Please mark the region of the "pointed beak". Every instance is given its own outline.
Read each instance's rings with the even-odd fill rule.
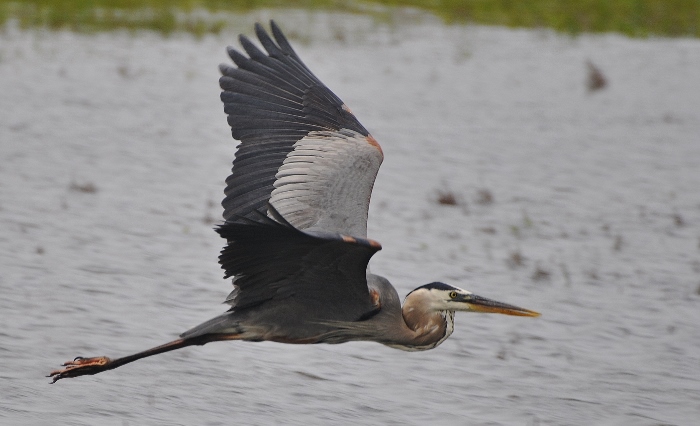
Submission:
[[[541,315],[540,313],[508,304],[489,299],[472,294],[462,297],[459,301],[467,305],[469,311],[484,313],[494,313],[517,316],[537,317]]]

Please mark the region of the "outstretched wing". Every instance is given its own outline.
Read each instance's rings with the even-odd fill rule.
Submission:
[[[379,243],[370,240],[353,238],[339,234],[300,231],[287,222],[270,205],[269,213],[276,221],[261,212],[253,219],[243,217],[227,222],[217,229],[218,233],[229,241],[219,258],[227,278],[233,276],[236,287],[226,301],[238,311],[273,300],[293,299],[295,305],[304,310],[301,314],[307,318],[329,318],[348,321],[354,321],[369,316],[377,309],[368,291],[366,279],[366,269],[371,256],[382,248]]]
[[[240,35],[240,41],[248,57],[229,47],[228,53],[238,68],[221,65],[221,96],[234,139],[241,140],[228,180],[223,203],[225,220],[229,221],[236,217],[256,217],[256,211],[264,210],[269,201],[292,226],[302,230],[315,230],[366,237],[366,223],[370,197],[375,178],[383,158],[381,148],[340,99],[315,77],[299,58],[277,25],[271,21],[273,40],[258,23],[255,27],[257,36],[267,53],[262,52],[245,36]]]

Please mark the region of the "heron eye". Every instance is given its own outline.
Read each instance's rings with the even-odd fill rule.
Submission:
[[[452,291],[449,293],[449,297],[452,299],[455,299],[457,297],[457,293],[456,291]]]

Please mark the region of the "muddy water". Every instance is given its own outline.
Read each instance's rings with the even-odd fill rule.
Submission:
[[[398,15],[388,22],[343,15],[279,13],[276,17],[312,70],[342,98],[383,146],[386,159],[376,183],[368,233],[385,247],[370,264],[374,272],[387,276],[402,294],[423,283],[440,280],[544,313],[539,319],[461,314],[452,337],[435,351],[409,354],[369,343],[328,346],[287,346],[269,343],[222,343],[172,352],[93,377],[65,380],[51,386],[43,376],[60,362],[78,355],[123,355],[170,340],[181,331],[224,310],[220,303],[229,290],[215,261],[222,242],[212,230],[234,148],[218,98],[216,65],[226,60],[224,49],[240,31],[252,34],[252,21],[270,17],[265,12],[240,18],[235,32],[195,39],[184,34],[165,39],[148,33],[87,35],[10,30],[0,34],[0,424],[353,424],[623,425],[694,424],[700,416],[700,95],[700,40],[632,40],[614,35],[567,37],[545,31],[445,25],[423,16]],[[586,90],[587,59],[600,68],[609,84],[595,93]],[[439,190],[454,193],[458,206],[437,204]]]

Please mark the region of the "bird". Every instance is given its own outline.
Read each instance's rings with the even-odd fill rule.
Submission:
[[[48,375],[54,381],[108,371],[140,359],[189,346],[219,341],[269,341],[292,344],[341,343],[355,341],[372,341],[406,351],[421,351],[436,348],[453,333],[455,311],[491,313],[530,317],[541,315],[537,312],[478,296],[461,288],[441,282],[425,284],[408,293],[402,304],[399,294],[386,278],[370,273],[367,263],[383,246],[367,237],[368,208],[373,185],[384,156],[380,145],[339,98],[315,76],[301,60],[275,21],[270,21],[271,36],[258,22],[254,29],[264,52],[243,34],[238,37],[245,54],[229,46],[227,53],[235,65],[220,64],[221,98],[233,138],[239,141],[224,193],[223,223],[214,230],[227,241],[218,258],[226,279],[232,278],[233,290],[224,301],[231,307],[224,313],[182,333],[177,340],[121,358],[97,357],[76,357]]]

